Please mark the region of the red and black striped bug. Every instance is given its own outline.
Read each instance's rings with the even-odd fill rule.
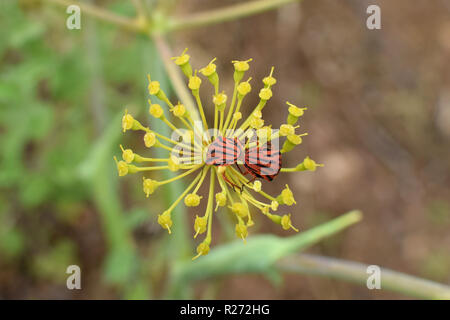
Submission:
[[[248,172],[254,177],[250,182],[258,178],[264,179],[268,181],[271,181],[277,176],[281,169],[282,161],[280,149],[272,145],[270,141],[260,147],[256,146],[246,149],[244,166],[246,169],[245,176]]]
[[[238,138],[229,138],[220,136],[213,141],[208,148],[205,162],[207,165],[224,166],[236,164],[240,172],[244,175],[250,174],[254,177],[250,182],[260,178],[271,181],[277,176],[281,168],[281,154],[278,148],[272,148],[272,144],[269,142],[260,147],[256,146],[245,148]],[[239,188],[242,192],[243,186],[239,187],[228,179],[224,172],[223,176],[226,182],[233,186]],[[239,163],[243,163],[245,168],[244,173],[239,166]]]
[[[226,166],[235,164],[244,157],[244,148],[241,142],[236,138],[230,138],[219,136],[210,144],[207,151],[205,163],[208,165],[221,166]],[[225,172],[222,175],[226,182],[235,187],[240,188],[226,177]]]

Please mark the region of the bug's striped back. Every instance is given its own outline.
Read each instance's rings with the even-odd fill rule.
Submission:
[[[282,161],[281,154],[278,148],[272,148],[270,142],[260,147],[255,146],[248,149],[245,155],[245,161],[244,165],[248,172],[257,178],[262,178],[271,182],[275,176],[279,173],[281,169]]]
[[[214,165],[218,166],[225,165],[231,165],[236,163],[238,159],[240,159],[243,154],[243,146],[237,138],[228,138],[220,136],[213,141],[208,148],[205,163],[208,165]]]

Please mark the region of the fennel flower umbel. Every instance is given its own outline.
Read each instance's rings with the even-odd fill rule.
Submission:
[[[188,86],[196,102],[200,119],[196,120],[182,103],[173,104],[168,98],[157,81],[148,76],[149,106],[150,115],[162,121],[173,131],[171,137],[167,137],[140,123],[126,110],[122,120],[123,133],[130,130],[143,132],[143,142],[147,148],[164,148],[169,153],[167,158],[150,158],[142,156],[120,146],[122,153],[122,160],[115,159],[120,177],[131,173],[146,172],[160,170],[169,170],[180,174],[174,177],[160,182],[144,175],[142,183],[143,192],[147,198],[154,193],[158,188],[185,177],[191,178],[189,185],[169,208],[157,216],[158,223],[171,234],[172,223],[171,215],[174,208],[181,202],[188,207],[197,207],[205,198],[197,193],[209,174],[209,193],[205,197],[207,202],[205,214],[196,216],[193,228],[193,237],[206,233],[204,240],[197,246],[197,254],[193,259],[208,253],[210,249],[213,214],[221,207],[228,207],[234,216],[236,221],[235,230],[237,236],[245,241],[248,234],[248,228],[254,225],[252,214],[259,212],[286,230],[291,229],[298,231],[291,223],[291,214],[274,214],[280,205],[291,206],[296,203],[294,196],[287,184],[278,196],[273,196],[263,191],[261,179],[272,180],[279,172],[314,171],[322,165],[307,157],[294,168],[281,168],[281,156],[303,142],[302,138],[308,133],[297,134],[295,125],[306,109],[298,107],[288,102],[286,123],[276,130],[265,124],[262,114],[263,109],[272,96],[272,87],[277,82],[273,75],[273,66],[269,75],[262,80],[263,85],[259,92],[259,103],[245,120],[240,110],[246,95],[251,92],[250,78],[243,81],[245,73],[249,68],[250,59],[245,61],[232,61],[234,68],[234,89],[230,100],[225,92],[219,91],[219,77],[216,71],[215,59],[199,71],[215,89],[209,108],[214,108],[214,118],[212,126],[208,124],[199,91],[203,81],[189,63],[190,57],[185,50],[180,56],[172,58],[188,79]],[[169,112],[183,127],[179,128],[167,116]],[[273,162],[280,167],[269,170],[269,165],[263,161]],[[282,147],[277,149],[280,137],[284,140]],[[248,163],[251,159],[256,159],[253,164]],[[165,106],[158,104],[156,100],[162,102]],[[265,157],[261,155],[265,151]]]

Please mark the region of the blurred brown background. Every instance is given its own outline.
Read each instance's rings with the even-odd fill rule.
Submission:
[[[314,252],[387,267],[446,283],[450,282],[450,21],[450,1],[341,1],[307,1],[254,17],[177,35],[174,41],[179,52],[187,45],[195,59],[204,57],[198,65],[206,65],[212,54],[219,57],[220,71],[232,80],[232,69],[227,61],[253,57],[252,70],[255,80],[264,76],[273,64],[278,82],[274,89],[274,97],[264,112],[276,126],[285,120],[285,100],[309,107],[299,129],[310,133],[297,152],[288,154],[285,163],[294,165],[307,154],[326,165],[317,172],[281,175],[273,191],[286,182],[291,186],[298,201],[294,224],[302,227],[329,219],[337,214],[356,208],[363,210],[365,220],[357,226],[315,248]],[[336,281],[289,275],[282,290],[276,290],[258,277],[238,276],[228,281],[220,296],[239,298],[393,298],[397,295],[370,291]],[[375,3],[381,7],[382,30],[367,30],[366,25],[366,7]],[[205,1],[191,1],[187,10],[193,12],[198,8],[206,9]],[[280,233],[277,227],[268,223],[261,231]],[[218,7],[219,2],[208,7]]]

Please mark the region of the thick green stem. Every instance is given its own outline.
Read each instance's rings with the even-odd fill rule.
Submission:
[[[266,273],[273,269],[275,262],[282,258],[299,251],[307,248],[319,242],[325,238],[337,233],[358,222],[361,218],[362,214],[358,211],[352,211],[337,218],[309,230],[290,237],[278,237],[271,235],[261,235],[249,237],[245,245],[239,240],[217,247],[206,256],[203,256],[194,262],[188,261],[183,262],[175,266],[176,279],[181,282],[199,280],[204,278],[229,274],[236,274],[256,272],[261,273]]]
[[[367,272],[368,265],[348,261],[325,257],[307,254],[298,254],[282,259],[276,263],[277,269],[282,272],[289,272],[315,275],[339,279],[360,284],[365,286],[369,275]],[[388,290],[419,298],[432,299],[450,299],[450,287],[445,285],[422,279],[402,273],[383,268],[380,269],[381,281],[381,290]]]
[[[287,253],[292,252],[295,250],[303,250],[321,241],[326,238],[343,230],[358,222],[362,219],[362,213],[357,210],[353,210],[332,220],[304,232],[300,232],[294,236],[289,237],[289,241],[285,241],[283,247],[276,253],[280,258]]]
[[[80,7],[83,13],[90,15],[104,21],[112,23],[129,30],[140,33],[154,33],[157,29],[160,32],[169,32],[178,30],[198,27],[230,21],[249,16],[274,9],[290,3],[296,2],[301,0],[262,0],[252,1],[223,8],[190,15],[174,19],[165,25],[155,25],[155,27],[150,27],[145,12],[137,12],[136,18],[127,18],[108,11],[93,5],[73,0],[45,0],[45,1],[66,7],[70,5],[76,5]],[[133,1],[133,5],[138,9],[141,5],[139,1]]]
[[[289,3],[300,1],[301,0],[260,0],[256,1],[252,1],[234,5],[224,8],[193,14],[186,17],[175,19],[169,23],[167,31],[170,31],[204,26],[233,20],[271,10]]]

